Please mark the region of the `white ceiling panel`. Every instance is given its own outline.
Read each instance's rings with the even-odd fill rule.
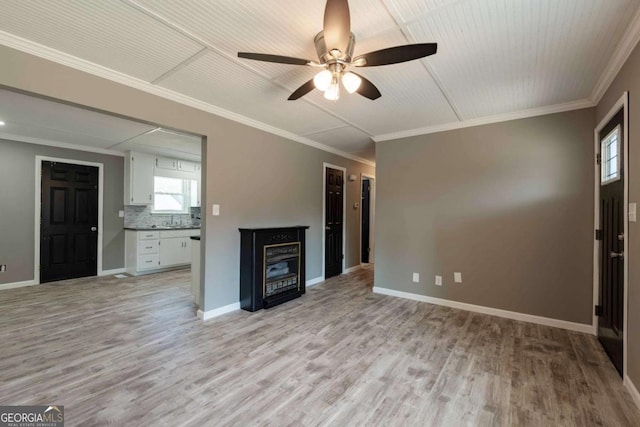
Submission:
[[[0,119],[7,124],[2,128],[3,132],[35,138],[49,139],[54,141],[86,145],[99,148],[106,148],[155,128],[156,127],[72,106],[0,89]]]
[[[371,139],[370,136],[351,126],[345,126],[347,127],[338,128],[310,135],[307,135],[307,137],[321,143],[332,146],[349,153],[356,153],[365,152],[371,148],[374,144]]]
[[[214,53],[210,53],[195,61],[168,78],[162,81],[161,85],[167,88],[193,97],[209,103],[272,125],[299,135],[342,126],[343,122],[303,101],[287,101],[290,92],[248,71],[233,61]]]
[[[0,16],[0,29],[13,34],[150,82],[202,49],[202,46],[153,19],[118,1],[36,0],[2,0]]]
[[[484,0],[473,2],[463,2],[428,15],[422,20],[409,25],[410,34],[417,40],[435,40],[439,43],[438,53],[427,60],[434,70],[464,119],[474,118],[563,103],[588,98],[609,57],[638,4],[637,0],[519,0]]]
[[[136,151],[173,157],[181,159],[200,161],[201,157],[201,138],[196,137],[158,128],[152,131],[131,139],[112,148],[121,151]]]

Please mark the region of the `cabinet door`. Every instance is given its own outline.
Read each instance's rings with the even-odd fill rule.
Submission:
[[[160,266],[170,266],[184,264],[191,264],[191,247],[189,238],[181,237],[179,238],[167,238],[161,240],[160,249]]]
[[[153,200],[154,185],[153,181],[154,171],[154,160],[153,156],[139,153],[131,153],[130,172],[130,193],[131,197],[130,204],[150,205]]]
[[[173,170],[177,170],[177,167],[178,161],[174,159],[160,157],[156,157],[156,167],[160,169]]]
[[[181,160],[179,160],[178,163],[178,169],[179,171],[190,172],[195,172],[196,170],[196,164],[193,162]]]

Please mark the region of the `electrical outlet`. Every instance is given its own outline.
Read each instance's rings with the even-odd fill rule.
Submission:
[[[6,270],[7,266],[5,265],[0,265],[0,272],[6,272]]]
[[[443,285],[442,276],[436,275],[435,278],[435,285],[437,286],[441,286]]]
[[[454,272],[454,282],[457,283],[462,283],[462,276],[461,272]]]
[[[413,275],[413,279],[412,279],[414,283],[419,283],[419,273],[414,272]]]
[[[220,205],[218,204],[213,204],[212,209],[212,215],[215,216],[219,216],[220,214]]]

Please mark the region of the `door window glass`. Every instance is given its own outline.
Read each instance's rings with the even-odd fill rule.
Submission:
[[[620,126],[617,126],[614,130],[607,135],[601,142],[601,186],[620,179]]]

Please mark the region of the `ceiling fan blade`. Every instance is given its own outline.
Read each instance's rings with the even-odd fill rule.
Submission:
[[[285,56],[266,54],[257,53],[239,52],[237,57],[248,59],[269,62],[285,64],[298,65],[309,65],[312,61],[304,59]]]
[[[327,0],[324,17],[324,25],[323,30],[326,48],[329,52],[333,49],[338,49],[345,54],[349,42],[351,30],[350,29],[350,14],[348,0]]]
[[[398,46],[384,49],[367,53],[354,58],[353,65],[360,67],[377,66],[400,63],[417,59],[432,55],[437,52],[437,43],[424,43],[420,44],[414,44]],[[360,64],[357,62],[365,62]]]
[[[311,79],[305,83],[301,86],[289,96],[288,100],[296,100],[300,98],[313,90],[315,87],[313,79]]]
[[[371,100],[377,99],[381,97],[381,93],[374,84],[360,74],[351,72],[358,76],[362,80],[360,85],[356,92],[365,97]]]

